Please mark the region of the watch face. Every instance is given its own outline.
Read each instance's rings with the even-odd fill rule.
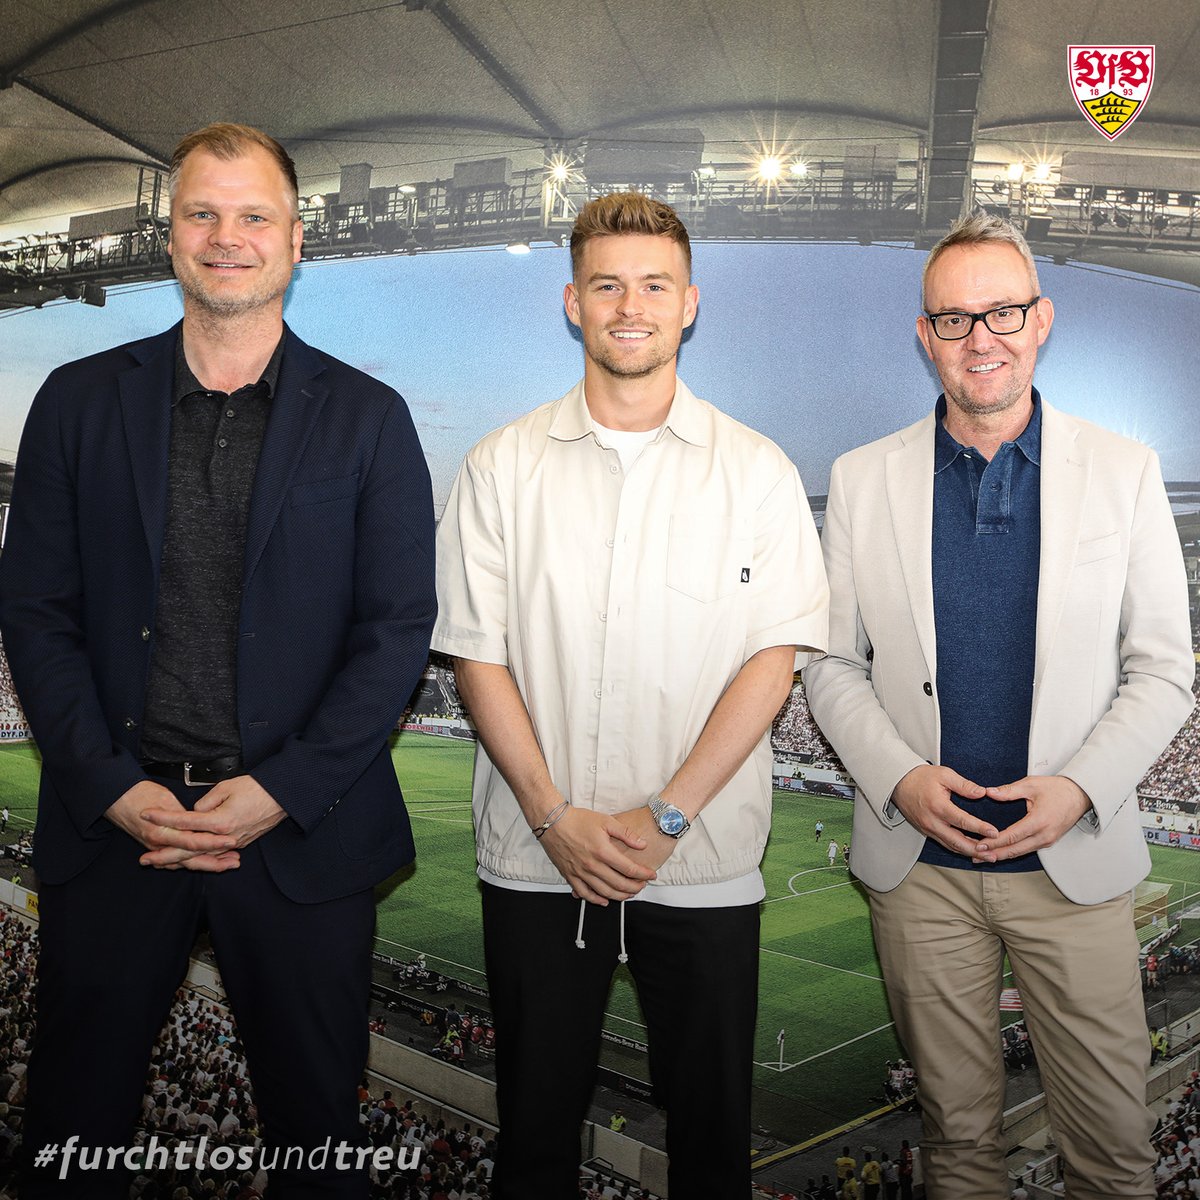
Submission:
[[[658,819],[659,828],[666,834],[670,836],[678,836],[686,827],[686,819],[681,811],[672,807],[665,807]]]

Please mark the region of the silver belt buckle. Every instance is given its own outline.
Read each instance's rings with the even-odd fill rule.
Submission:
[[[207,786],[203,781],[195,781],[191,778],[190,773],[192,765],[191,762],[184,761],[183,766],[183,780],[186,786]]]

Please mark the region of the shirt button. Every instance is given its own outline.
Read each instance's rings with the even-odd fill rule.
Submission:
[[[150,637],[150,631],[147,627],[143,626],[140,631],[141,639],[144,641],[148,641]]]
[[[235,418],[236,414],[235,410],[231,408],[226,410],[225,415],[228,418]]]
[[[619,469],[618,466],[614,464],[615,465],[610,465],[609,469],[611,474],[617,474]]]
[[[602,689],[597,688],[594,692],[594,698],[602,698],[603,693]]]
[[[594,763],[590,764],[588,769],[590,773],[594,774],[597,773],[597,765]]]
[[[928,696],[932,696],[932,687],[930,681],[923,682],[923,689],[924,693]]]
[[[221,448],[226,448],[228,444],[227,438],[223,438],[218,439],[218,446]]]
[[[607,622],[607,612],[601,612],[599,615],[599,619],[603,622]]]
[[[605,541],[606,547],[611,548],[614,546],[614,539],[610,538]]]

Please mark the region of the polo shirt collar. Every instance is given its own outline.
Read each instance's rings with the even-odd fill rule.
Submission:
[[[197,392],[207,391],[195,376],[187,362],[183,345],[182,327],[176,341],[172,407],[177,406],[182,399]],[[265,385],[264,396],[269,400],[273,398],[277,388],[284,347],[287,335],[285,329],[256,385]]]
[[[957,459],[960,454],[968,453],[972,448],[963,446],[949,433],[944,424],[947,408],[944,392],[938,399],[935,414],[935,440],[934,473],[938,474]],[[1014,443],[1031,464],[1040,466],[1040,456],[1042,413],[1041,397],[1037,389],[1032,388],[1033,411],[1025,428]]]
[[[677,379],[675,395],[663,426],[684,442],[697,446],[707,446],[711,439],[711,424],[704,406],[681,380]],[[548,436],[561,441],[577,441],[594,431],[594,422],[587,407],[583,381],[579,381],[562,399],[548,429]]]

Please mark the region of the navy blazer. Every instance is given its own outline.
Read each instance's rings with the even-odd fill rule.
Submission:
[[[306,344],[285,329],[286,346],[254,482],[247,527],[237,661],[237,713],[246,768],[289,814],[259,841],[271,876],[284,894],[301,903],[335,898],[372,886],[414,857],[411,830],[386,742],[425,665],[435,615],[433,514],[429,473],[407,407],[394,390]],[[165,523],[175,329],[59,367],[38,392],[21,439],[6,544],[0,559],[0,627],[16,687],[43,760],[33,865],[44,882],[62,883],[84,869],[115,830],[103,812],[145,774],[138,761]]]

